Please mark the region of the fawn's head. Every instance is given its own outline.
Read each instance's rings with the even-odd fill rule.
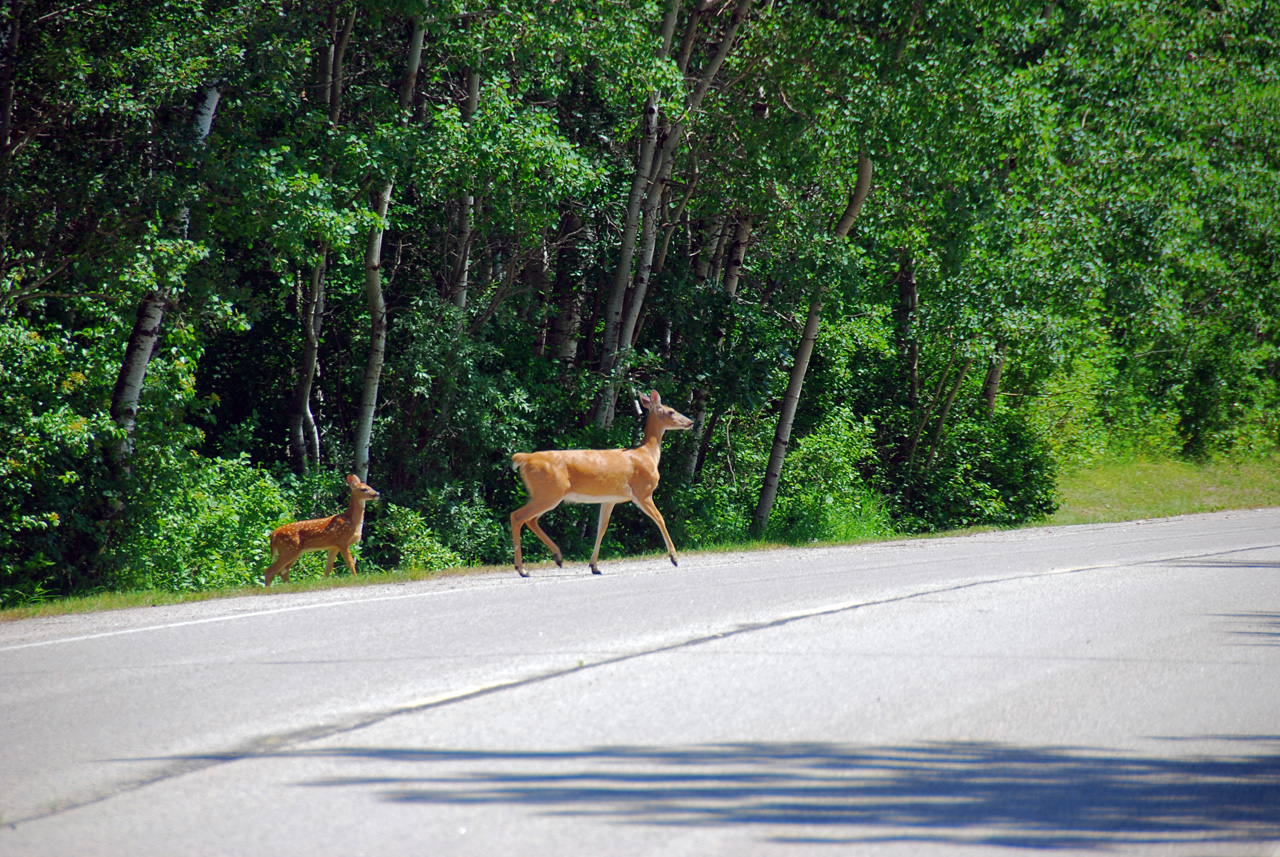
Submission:
[[[379,499],[381,494],[367,484],[363,482],[354,474],[349,474],[346,480],[350,488],[353,497],[366,501]]]

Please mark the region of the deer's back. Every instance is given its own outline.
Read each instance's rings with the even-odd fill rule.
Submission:
[[[553,450],[516,454],[512,459],[531,494],[553,494],[571,502],[620,502],[631,499],[635,494],[647,494],[657,483],[657,468],[651,457],[641,449],[614,449],[610,450]]]
[[[298,522],[281,526],[274,531],[270,541],[273,546],[286,546],[303,550],[340,545],[348,547],[360,539],[361,534],[344,515],[338,514],[325,518]]]

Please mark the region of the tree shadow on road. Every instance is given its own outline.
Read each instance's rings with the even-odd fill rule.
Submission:
[[[339,759],[377,767],[378,775],[339,777],[305,783],[315,787],[367,789],[378,799],[413,805],[512,805],[558,815],[590,816],[637,824],[757,826],[764,837],[781,842],[919,841],[1044,849],[1099,848],[1138,844],[1243,843],[1280,839],[1280,753],[1280,736],[1241,737],[1241,755],[1149,758],[1087,749],[1022,747],[980,743],[939,743],[910,746],[861,748],[832,744],[722,744],[683,748],[627,747],[541,752],[444,751],[354,747],[278,754],[283,756]]]
[[[1245,613],[1218,614],[1218,618],[1227,620],[1236,626],[1228,631],[1232,644],[1250,646],[1280,646],[1280,613],[1268,612],[1243,612]]]

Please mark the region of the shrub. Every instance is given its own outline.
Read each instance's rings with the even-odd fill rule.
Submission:
[[[1000,410],[987,418],[961,419],[950,430],[933,465],[918,473],[896,497],[898,522],[904,529],[916,531],[942,530],[977,525],[1013,526],[1046,517],[1056,510],[1056,467],[1049,447],[1019,413]]]
[[[379,503],[373,526],[366,525],[365,546],[364,553],[369,563],[380,569],[408,571],[435,571],[463,565],[463,560],[458,554],[443,545],[430,527],[426,518],[412,509],[383,501]]]
[[[778,496],[765,533],[766,537],[795,544],[822,541],[838,542],[889,535],[893,527],[884,504],[877,493],[864,482],[861,470],[875,455],[871,423],[856,418],[847,408],[836,407],[817,430],[800,439],[786,459]]]
[[[192,454],[155,474],[147,491],[129,507],[124,533],[109,557],[116,568],[114,588],[189,591],[257,583],[269,561],[268,537],[273,528],[291,519],[294,503],[279,483],[267,473],[250,465],[245,455],[231,459],[208,459]]]

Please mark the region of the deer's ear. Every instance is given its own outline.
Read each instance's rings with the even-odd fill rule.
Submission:
[[[358,477],[354,474],[349,474],[346,479],[348,485],[353,486],[358,483]]]
[[[653,406],[659,406],[661,402],[659,394],[655,389],[650,392],[650,400]]]
[[[654,404],[649,395],[642,392],[638,394],[638,398],[642,405],[647,409],[651,409]]]

